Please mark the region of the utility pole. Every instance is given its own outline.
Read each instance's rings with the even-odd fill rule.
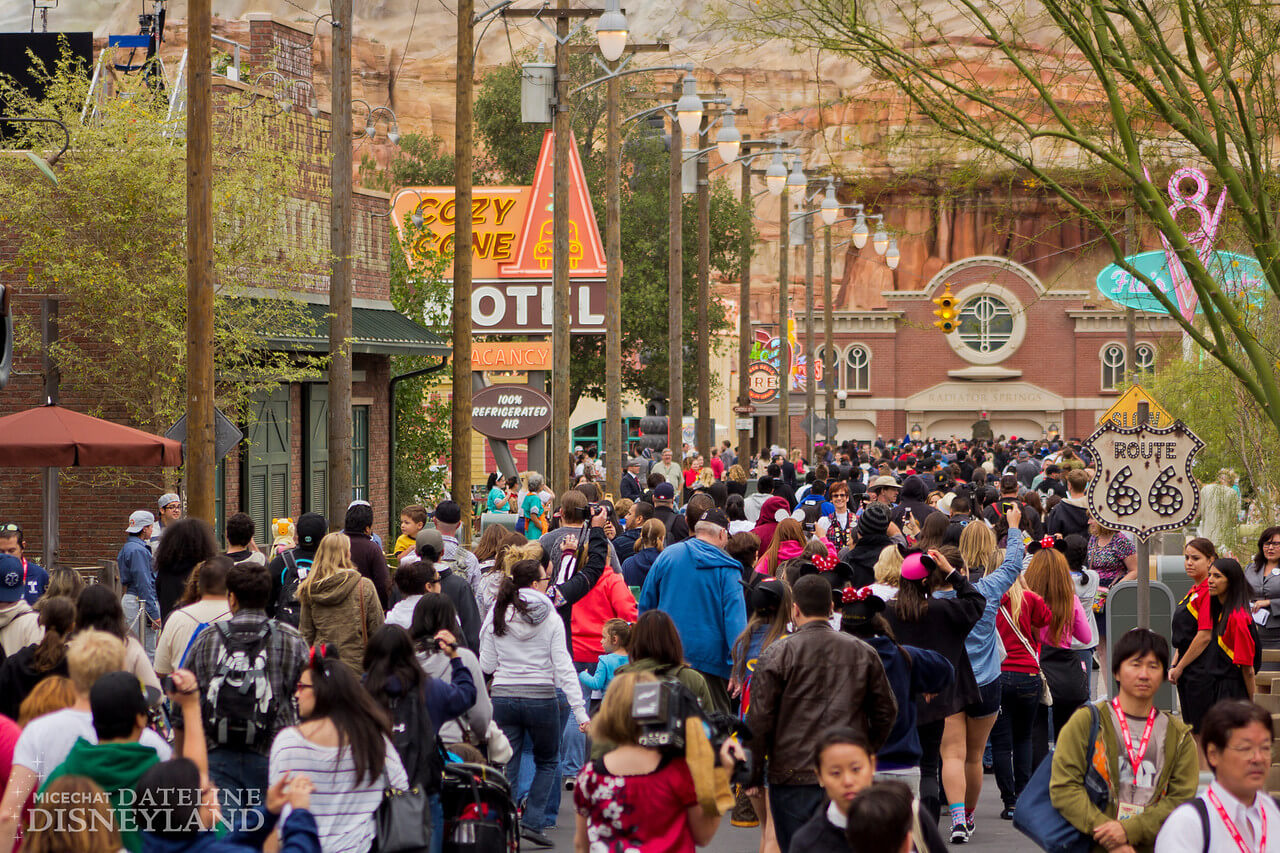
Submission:
[[[451,495],[461,508],[461,526],[458,539],[465,545],[471,541],[472,416],[472,341],[471,302],[473,259],[472,242],[473,224],[471,215],[456,216],[454,236],[455,255],[454,260],[452,320],[452,350]],[[455,210],[472,211],[473,151],[473,70],[474,0],[458,0],[455,96],[456,105],[455,136]]]
[[[621,276],[620,193],[621,150],[621,118],[620,114],[621,82],[619,77],[611,76],[606,83],[606,243],[607,268],[606,289],[606,339],[605,344],[606,396],[605,441],[606,484],[608,493],[619,496],[623,466],[623,427],[621,400]]]
[[[836,358],[833,340],[834,329],[833,314],[833,282],[832,233],[831,226],[824,226],[824,255],[823,268],[824,290],[824,350],[823,365],[826,376],[825,400],[826,416],[829,425],[835,424],[835,391],[841,366]],[[833,441],[835,436],[829,436]]]
[[[352,0],[333,0],[331,131],[331,243],[329,367],[328,454],[329,493],[328,498],[328,524],[331,529],[342,529],[351,494],[352,478],[350,447],[352,436],[351,392],[352,356],[348,341],[352,333],[352,300],[350,239],[352,219],[352,164],[351,59]]]
[[[710,343],[709,318],[710,289],[709,282],[710,244],[709,177],[709,154],[699,154],[696,163],[696,194],[698,239],[697,272],[698,303],[697,308],[697,337],[698,405],[696,427],[696,442],[708,465],[715,449],[710,416]],[[698,151],[708,148],[710,138],[709,127],[715,116],[704,109],[699,132]]]
[[[669,190],[669,246],[668,309],[669,337],[668,445],[678,463],[683,465],[682,452],[683,396],[682,373],[683,369],[682,302],[683,255],[682,248],[682,186],[683,134],[676,116],[671,114]],[[673,85],[673,101],[678,101],[683,87],[678,82]]]
[[[806,280],[805,303],[805,352],[806,362],[805,385],[805,401],[806,414],[811,426],[808,453],[812,466],[816,466],[818,457],[817,451],[816,396],[816,382],[814,302],[814,276],[815,254],[813,220],[812,211],[806,211],[804,235],[805,245],[805,274]]]
[[[214,357],[211,112],[212,104],[211,55],[211,0],[189,0],[189,73],[186,128],[187,272],[187,441],[186,445],[187,515],[213,523],[215,512],[214,398],[215,388]]]
[[[740,259],[739,284],[739,336],[738,359],[738,386],[737,405],[742,412],[737,414],[737,418],[749,417],[745,413],[750,405],[750,389],[748,375],[752,337],[750,312],[750,246],[745,240]],[[750,159],[743,158],[740,194],[744,210],[751,210],[751,193],[750,184],[752,171]],[[744,460],[744,456],[749,454],[751,447],[751,430],[738,430],[737,452],[740,465]],[[744,148],[751,138],[745,134],[743,138]],[[742,466],[750,474],[750,466]]]
[[[790,367],[795,355],[790,350],[788,330],[789,295],[789,254],[790,250],[789,211],[789,190],[785,184],[780,196],[780,243],[778,304],[779,308],[778,324],[780,345],[779,426],[778,439],[785,456],[790,456]]]
[[[555,60],[556,72],[553,125],[554,143],[553,232],[553,287],[552,382],[553,414],[551,443],[547,455],[551,488],[558,497],[569,489],[572,474],[570,431],[570,292],[569,223],[569,146],[571,129],[568,96],[569,25],[568,0],[558,0],[557,8]]]

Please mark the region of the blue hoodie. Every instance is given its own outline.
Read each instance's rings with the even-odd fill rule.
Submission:
[[[658,548],[645,548],[633,552],[633,554],[625,559],[622,564],[622,572],[624,579],[628,586],[642,587],[652,566],[661,553]]]
[[[260,850],[278,821],[276,816],[260,807],[256,810],[260,817],[253,821],[254,829],[238,830],[220,839],[216,831],[204,831],[185,833],[180,836],[165,836],[150,832],[143,832],[143,853],[249,853]],[[309,810],[293,808],[281,826],[279,853],[321,853],[316,819]],[[247,815],[240,819],[247,821]]]
[[[672,618],[680,635],[688,665],[697,671],[728,679],[732,671],[732,644],[746,628],[746,608],[741,584],[742,568],[740,563],[716,546],[695,538],[666,547],[654,562],[646,577],[638,604],[640,613],[653,609],[664,611]]]
[[[878,653],[898,705],[898,714],[886,743],[876,754],[877,766],[882,769],[899,769],[919,766],[922,750],[917,729],[917,697],[925,693],[939,693],[951,684],[955,677],[954,669],[948,659],[940,653],[911,646],[900,646],[886,636],[859,637],[871,645]],[[902,654],[904,650],[910,655],[910,664]]]

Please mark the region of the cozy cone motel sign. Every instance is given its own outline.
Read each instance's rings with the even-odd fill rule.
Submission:
[[[472,223],[473,284],[471,305],[474,334],[550,334],[553,322],[552,254],[553,236],[554,134],[546,131],[532,187],[474,187],[471,215]],[[605,330],[606,258],[575,141],[571,138],[569,148],[569,236],[571,327],[573,333],[600,334]],[[393,199],[393,217],[411,264],[434,251],[452,250],[457,216],[453,187],[403,188]],[[422,215],[423,227],[416,229],[408,219],[416,208]]]

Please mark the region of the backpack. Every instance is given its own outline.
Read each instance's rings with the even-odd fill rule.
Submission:
[[[301,582],[307,577],[314,559],[314,555],[308,556],[299,552],[297,548],[284,552],[281,556],[285,567],[281,573],[281,588],[274,617],[285,623],[297,628],[300,621],[300,605],[297,595],[297,590]]]
[[[439,794],[445,762],[425,700],[425,684],[420,684],[411,694],[392,700],[389,710],[392,722],[391,738],[407,774],[410,788],[417,787],[429,794]]]
[[[270,620],[254,631],[233,631],[229,622],[214,623],[213,627],[221,639],[212,676],[209,681],[202,704],[202,714],[206,731],[218,746],[241,751],[251,750],[267,746],[275,733],[280,698],[275,696],[268,671],[270,665],[267,654],[272,625]]]

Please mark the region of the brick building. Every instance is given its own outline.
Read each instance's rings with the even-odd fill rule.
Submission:
[[[353,195],[353,381],[352,494],[375,506],[375,529],[386,535],[389,493],[390,356],[407,354],[447,357],[448,344],[394,310],[390,302],[388,195],[358,188]],[[327,469],[327,381],[322,373],[311,381],[283,384],[256,400],[241,425],[247,439],[218,463],[216,493],[218,524],[230,512],[247,511],[258,525],[260,545],[272,517],[296,517],[307,510],[325,511],[330,484]],[[309,87],[291,83],[287,89],[296,106],[278,122],[280,144],[296,148],[304,164],[286,215],[285,237],[304,247],[317,265],[296,296],[304,302],[312,323],[311,334],[266,340],[266,346],[278,352],[323,353],[328,351],[328,277],[330,188],[327,151],[330,116],[323,108],[312,117]],[[61,477],[60,562],[79,566],[116,555],[129,512],[138,509],[156,510],[156,498],[166,490],[165,471],[135,468],[109,481],[87,469],[66,469]],[[242,72],[238,78],[214,75],[214,108],[233,98],[239,103],[261,73],[272,69],[292,81],[312,82],[312,32],[264,15],[248,16],[248,45],[241,45]],[[16,521],[24,528],[29,550],[40,551],[40,469],[6,470],[0,495],[0,521]],[[15,377],[0,395],[0,416],[41,404],[42,378],[40,352],[15,353]],[[14,312],[38,317],[40,288],[16,277],[2,283],[14,288]],[[126,422],[123,408],[109,399],[87,399],[63,392],[61,404],[81,411],[104,406],[103,417]],[[248,289],[252,298],[269,299],[280,295],[265,287]],[[121,357],[120,353],[103,352],[104,357]]]
[[[824,415],[826,383],[835,382],[840,439],[869,440],[881,435],[969,436],[974,422],[986,411],[995,435],[1087,437],[1100,415],[1115,402],[1125,369],[1125,316],[1123,310],[1089,291],[1047,288],[1026,266],[995,256],[975,256],[956,261],[939,270],[920,290],[883,291],[884,308],[834,311],[834,351],[818,382],[818,415]],[[1164,315],[1139,312],[1136,319],[1138,367],[1151,366],[1161,354],[1180,347],[1181,334],[1174,320]],[[946,336],[934,327],[934,300],[949,283],[961,320],[956,332]],[[805,439],[799,425],[805,410],[803,378],[793,383],[790,403],[792,446],[803,446]],[[777,398],[757,403],[757,418],[767,418],[767,440],[776,441]],[[802,349],[805,338],[803,313],[797,316],[797,334]],[[822,357],[822,328],[819,322],[815,350]]]

